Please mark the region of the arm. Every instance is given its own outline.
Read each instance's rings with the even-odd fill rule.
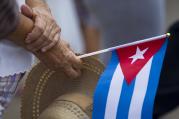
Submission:
[[[33,29],[33,25],[34,25],[33,21],[21,14],[18,16],[20,16],[18,24],[15,31],[11,33],[8,37],[8,39],[9,39],[17,44],[18,44],[23,47],[26,48],[26,44],[25,44],[24,40],[29,32]]]
[[[44,53],[42,52],[34,52],[34,53],[37,57],[38,58],[45,64],[50,68],[55,69],[59,68],[63,70],[67,75],[73,78],[78,76],[80,71],[81,62],[80,59],[78,59],[70,49],[66,43],[62,40],[60,42],[51,49],[48,51]],[[33,29],[34,24],[32,20],[22,15],[20,15],[20,20],[18,25],[16,29],[13,33],[9,35],[9,39],[27,49],[26,47],[26,43],[25,45],[24,40],[29,32]],[[58,39],[61,37],[57,37]]]
[[[32,8],[37,7],[41,7],[48,8],[48,6],[45,0],[26,0],[26,4],[30,6]]]
[[[43,34],[39,37],[39,34],[45,32],[46,37],[44,38],[48,41],[50,40],[48,39],[53,39],[56,41],[61,41],[56,43],[48,52],[44,53],[40,51],[34,52],[31,49],[30,51],[34,53],[44,64],[50,68],[57,69],[55,68],[60,68],[69,76],[73,78],[79,75],[80,65],[80,59],[78,59],[72,51],[64,41],[60,39],[59,32],[59,28],[57,28],[56,27],[58,25],[54,24],[52,25],[49,23],[55,23],[46,21],[48,27],[45,27],[48,29],[41,28],[40,31],[42,31],[38,34],[35,34],[31,33],[32,38],[36,35],[36,38],[41,40],[40,42],[44,43],[44,39],[40,38],[45,36]],[[14,42],[27,49],[28,49],[28,45],[25,42],[26,37],[28,37],[29,32],[33,32],[35,26],[36,33],[37,32],[39,32],[39,27],[38,27],[36,28],[36,24],[39,26],[38,23],[42,23],[45,19],[41,19],[34,23],[30,18],[31,14],[30,12],[26,12],[29,10],[25,8],[23,10],[29,18],[26,17],[21,14],[19,14],[17,6],[15,0],[2,0],[0,6],[0,11],[1,9],[0,16],[0,39],[2,36],[2,38],[9,36],[8,38]],[[46,35],[46,31],[49,31],[49,28],[51,28],[53,32],[50,35]],[[38,43],[37,45],[39,45],[39,40],[35,41],[33,41]],[[44,9],[40,9],[41,12],[41,10],[46,10]],[[50,26],[55,26],[54,28]],[[55,28],[57,29],[54,32]],[[45,43],[49,44],[49,42]],[[49,12],[45,12],[48,13],[49,15]],[[40,13],[39,18],[41,15]]]
[[[22,19],[20,24],[18,24],[22,27],[26,27],[27,28],[23,28],[17,27],[21,30],[22,28],[24,33],[25,30],[27,32],[19,35],[22,36],[26,36],[27,34],[27,38],[26,37],[21,38],[22,40],[26,38],[25,40],[26,44],[25,47],[35,54],[44,64],[50,68],[54,69],[59,68],[63,70],[67,75],[73,78],[78,76],[79,75],[81,62],[79,58],[75,55],[68,45],[64,40],[60,39],[60,29],[56,22],[51,14],[50,10],[45,2],[41,0],[26,0],[26,3],[32,8],[28,8],[22,5],[21,9],[23,14],[30,18],[33,18],[33,22],[23,16],[21,17]],[[43,52],[43,46],[44,48],[46,52]],[[22,23],[26,22],[24,25]],[[30,32],[29,34],[29,30],[30,28]]]

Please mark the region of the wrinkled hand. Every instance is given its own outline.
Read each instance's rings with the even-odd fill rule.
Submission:
[[[55,45],[52,49],[47,52],[46,51],[47,55],[44,55],[40,53],[38,54],[37,52],[36,56],[47,66],[52,69],[60,69],[64,71],[69,77],[74,78],[78,77],[80,74],[81,64],[82,64],[80,59],[76,56],[70,48],[68,44],[63,40],[59,40],[61,41],[56,44],[58,45]]]
[[[70,78],[75,78],[79,76],[80,75],[81,61],[73,52],[70,48],[68,44],[63,40],[61,40],[59,30],[60,30],[59,27],[56,27],[56,23],[54,23],[54,20],[50,19],[51,17],[48,12],[45,12],[46,10],[38,12],[39,9],[37,8],[35,19],[35,24],[33,29],[31,33],[29,34],[27,39],[26,39],[29,44],[28,47],[39,59],[42,62],[47,66],[52,69],[60,69],[66,73]],[[26,6],[22,6],[22,13],[26,16],[32,19],[34,18],[32,15],[32,14]],[[43,51],[43,47],[44,48],[46,52],[42,52],[38,49],[42,49]],[[49,23],[54,25],[51,26],[48,26]],[[39,44],[44,44],[39,46]],[[49,20],[46,19],[48,18]],[[41,14],[42,12],[42,16]],[[54,42],[55,40],[55,44]],[[50,41],[50,45],[49,43]]]
[[[59,27],[51,14],[50,10],[42,7],[36,7],[31,9],[31,8],[25,5],[24,4],[21,8],[22,13],[26,16],[34,20],[35,24],[34,23],[34,27],[31,33],[29,33],[26,39],[27,47],[30,51],[35,52],[40,50],[43,52],[45,52],[53,47],[58,43],[59,39],[58,37],[61,31],[60,27]]]

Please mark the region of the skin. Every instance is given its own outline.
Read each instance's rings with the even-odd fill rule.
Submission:
[[[39,51],[40,50],[43,52],[45,52],[55,46],[59,40],[56,38],[60,36],[59,35],[61,31],[60,27],[57,24],[53,16],[52,15],[50,10],[48,6],[44,0],[26,0],[26,7],[24,4],[22,7],[22,13],[26,16],[30,18],[35,22],[33,30],[28,35],[26,39],[26,43],[28,44],[27,48],[33,52]]]
[[[56,38],[54,37],[59,37],[61,31],[60,27],[59,27],[49,11],[47,11],[42,8],[31,8],[25,5],[24,5],[20,8],[22,9],[22,13],[33,20],[35,22],[33,30],[28,35],[25,41],[26,41],[27,45],[28,45],[28,49],[34,52],[41,50],[43,52],[45,52],[50,49],[54,46],[56,45],[59,40]]]
[[[26,0],[26,3],[29,5],[31,9],[30,9],[26,6],[22,6],[21,11],[22,9],[22,14],[18,15],[20,16],[20,20],[18,25],[15,31],[9,35],[9,39],[32,52],[36,57],[48,67],[55,70],[60,69],[66,73],[70,78],[75,78],[79,76],[80,75],[81,61],[74,53],[70,48],[68,44],[62,39],[61,40],[60,35],[58,27],[54,27],[50,29],[55,29],[54,32],[53,30],[47,30],[48,25],[43,24],[42,21],[46,20],[46,24],[54,23],[54,20],[51,19],[54,17],[50,17],[48,5],[43,1],[41,0]],[[37,49],[38,46],[33,48],[29,48],[29,44],[34,46],[39,39],[42,39],[42,36],[44,39],[40,41],[46,40],[43,42],[47,42],[50,38],[51,44],[53,39],[55,41],[54,45],[44,52],[38,49],[38,50],[34,50],[34,48]],[[38,14],[34,13],[32,9],[34,9],[37,11],[42,11]],[[52,35],[46,35],[46,33],[51,34],[53,33],[53,37]],[[47,32],[49,31],[53,31],[53,32],[52,33]],[[29,42],[29,41],[33,41],[34,42]],[[35,15],[35,19],[34,21],[34,17]],[[38,19],[39,21],[36,20]]]

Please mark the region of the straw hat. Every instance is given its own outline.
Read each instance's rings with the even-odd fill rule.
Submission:
[[[93,93],[100,75],[103,72],[104,68],[103,64],[99,61],[94,58],[90,57],[88,58],[84,58],[83,61],[82,75],[78,78],[76,79],[70,79],[61,71],[52,71],[47,68],[41,63],[40,63],[33,68],[29,74],[28,78],[27,79],[26,84],[22,98],[21,117],[23,119],[89,119],[91,118],[92,110],[92,101]]]

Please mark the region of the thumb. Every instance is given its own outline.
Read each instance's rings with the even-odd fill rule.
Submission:
[[[23,5],[22,4],[21,9],[22,14],[26,16],[27,17],[28,17],[32,19],[34,15],[33,16],[33,11],[32,10],[29,6],[25,5]]]

